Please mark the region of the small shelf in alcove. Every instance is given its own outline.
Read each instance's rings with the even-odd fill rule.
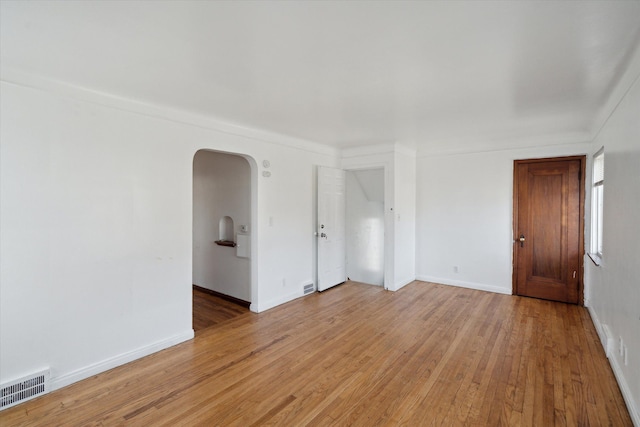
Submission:
[[[215,244],[222,246],[232,247],[236,247],[236,243],[232,241],[226,240],[219,240],[214,242],[217,243]]]

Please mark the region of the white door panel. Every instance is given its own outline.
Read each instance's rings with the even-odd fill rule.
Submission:
[[[346,279],[345,205],[345,190],[346,186],[345,171],[338,169],[323,167],[318,167],[318,227],[317,231],[318,239],[318,290],[322,291],[338,284],[343,283]]]

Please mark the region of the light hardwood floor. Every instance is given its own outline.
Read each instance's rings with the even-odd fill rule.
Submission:
[[[223,323],[241,315],[249,312],[249,309],[209,293],[200,288],[194,286],[192,291],[193,299],[193,328],[196,335],[198,335],[204,330],[212,326]]]
[[[286,426],[321,425],[496,426],[500,425],[547,426],[558,425],[579,426],[598,425],[631,426],[631,421],[586,309],[576,306],[419,282],[415,282],[394,293],[372,286],[351,282],[320,294],[308,296],[260,314],[248,312],[199,332],[195,339],[1,412],[1,425],[240,425],[281,425]]]

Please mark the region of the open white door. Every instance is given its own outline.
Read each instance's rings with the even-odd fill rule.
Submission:
[[[318,167],[318,223],[317,227],[318,245],[318,291],[322,291],[346,281],[346,254],[345,231],[345,171],[326,167]]]

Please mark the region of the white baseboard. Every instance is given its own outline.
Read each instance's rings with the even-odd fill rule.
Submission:
[[[417,279],[413,278],[406,278],[394,283],[394,287],[393,289],[389,289],[387,290],[393,291],[397,291],[404,287],[405,286],[415,281]]]
[[[613,337],[607,325],[602,323],[599,319],[595,310],[591,307],[586,307],[590,315],[601,343],[605,351],[607,358],[612,358],[614,349],[614,344]]]
[[[619,363],[618,359],[614,357],[609,357],[609,361],[617,381],[620,388],[628,410],[633,422],[635,427],[640,427],[640,411],[638,407],[634,404],[633,399],[630,388],[625,378]]]
[[[591,318],[604,349],[624,399],[630,415],[635,426],[640,427],[640,410],[635,403],[630,389],[618,360],[615,356],[613,337],[607,325],[601,323],[596,312],[592,307],[588,307]]]
[[[608,357],[609,357],[609,352],[607,351],[607,337],[604,331],[603,326],[598,317],[597,314],[593,308],[587,305],[587,309],[589,313],[598,335],[600,339],[602,345],[605,350]]]
[[[259,313],[275,307],[301,297],[305,295],[301,290],[292,293],[274,298],[265,302],[259,302],[256,304],[252,303],[250,306],[250,310],[253,312]]]
[[[63,375],[51,378],[50,383],[52,391],[63,387],[116,367],[146,356],[189,340],[194,337],[194,331],[192,329],[183,333],[155,343],[140,348],[102,361]]]
[[[496,293],[511,295],[513,290],[507,289],[500,287],[491,285],[487,285],[479,283],[454,280],[443,278],[439,278],[431,276],[424,276],[420,275],[416,277],[416,281],[417,280],[452,286],[461,287],[471,289],[491,292]]]

